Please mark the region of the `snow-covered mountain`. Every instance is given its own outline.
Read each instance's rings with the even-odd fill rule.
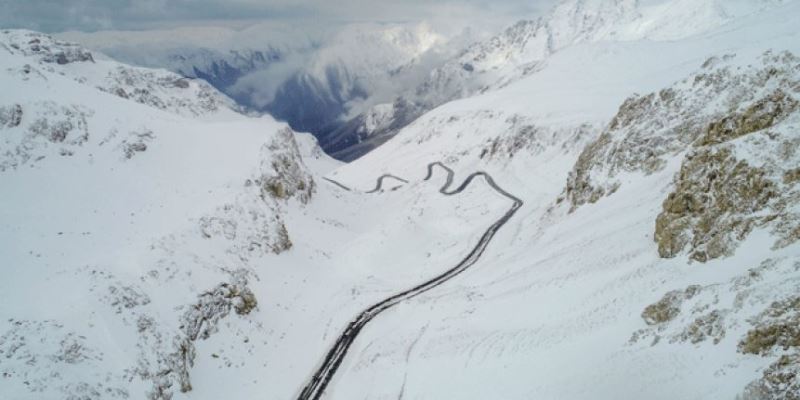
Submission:
[[[265,91],[274,91],[277,86],[301,67],[297,64],[308,58],[319,45],[323,33],[309,30],[299,31],[283,24],[261,23],[238,29],[227,27],[187,27],[162,30],[129,31],[67,32],[58,34],[59,38],[80,43],[124,63],[153,68],[164,68],[187,77],[203,79],[245,107],[261,109],[266,103],[259,99],[252,98],[248,92],[247,79],[239,86],[235,86],[240,80],[256,73],[264,75],[261,81]]]
[[[0,214],[0,255],[5,267],[0,291],[0,397],[17,399],[108,398],[193,399],[246,398],[399,399],[620,399],[794,399],[800,396],[800,39],[800,2],[726,2],[725,19],[701,17],[701,3],[678,0],[632,3],[583,1],[584,10],[638,9],[623,26],[671,14],[693,28],[643,28],[633,37],[620,28],[594,30],[593,39],[578,39],[548,54],[530,74],[509,67],[489,90],[479,90],[415,115],[380,147],[346,165],[327,158],[309,135],[297,134],[269,117],[253,118],[237,113],[230,100],[201,82],[167,72],[125,66],[79,47],[28,31],[2,31],[0,44],[0,135],[5,167],[0,174]],[[358,121],[369,129],[389,125],[416,109],[401,98],[392,107],[376,106]],[[304,396],[322,383],[319,397]],[[507,49],[525,48],[527,41],[517,41]],[[577,16],[583,27],[597,25]]]
[[[259,302],[248,282],[256,279],[256,260],[292,247],[282,209],[310,201],[316,185],[303,161],[301,151],[314,162],[313,145],[298,146],[291,130],[269,118],[248,118],[236,112],[232,101],[202,81],[190,80],[170,72],[132,67],[102,58],[81,47],[30,31],[0,30],[0,82],[4,90],[0,102],[0,187],[3,193],[0,210],[0,251],[3,267],[0,342],[1,398],[142,398],[166,399],[174,392],[191,389],[190,368],[195,361],[195,342],[209,337],[231,318],[244,328],[252,323],[246,319]]]
[[[465,34],[453,38],[433,29],[430,24],[379,24],[359,23],[309,32],[268,24],[259,24],[239,30],[228,28],[184,28],[161,31],[104,31],[91,33],[69,32],[58,34],[62,38],[82,43],[120,61],[146,67],[165,68],[187,77],[203,79],[249,109],[268,112],[276,118],[286,121],[296,130],[314,133],[326,146],[337,141],[328,137],[351,116],[357,115],[371,106],[391,99],[405,87],[417,85],[428,70],[455,50],[449,41],[460,43],[466,40]]]
[[[387,140],[390,136],[425,112],[446,102],[499,88],[542,69],[549,57],[560,50],[584,42],[652,40],[657,41],[671,41],[699,34],[723,25],[740,17],[757,13],[784,3],[782,0],[698,0],[686,1],[664,0],[570,0],[558,3],[550,13],[534,20],[522,20],[490,39],[473,44],[430,72],[425,80],[393,102],[376,106],[384,110],[395,104],[403,104],[402,112],[397,112],[398,118],[385,120],[382,124],[370,124],[368,115],[382,111],[370,110],[351,121],[337,133],[337,137],[348,137],[348,144],[365,142],[354,155],[359,156]],[[348,151],[343,148],[333,148],[334,152],[345,150],[347,159],[351,159],[352,150]]]
[[[411,80],[416,79],[414,66],[422,61],[425,54],[433,51],[445,41],[444,37],[435,31],[426,23],[409,25],[363,24],[348,25],[343,28],[312,55],[306,66],[279,87],[272,101],[266,106],[266,110],[279,119],[287,120],[296,130],[314,132],[323,143],[328,139],[329,131],[338,127],[346,116],[358,113],[370,105],[391,97]]]

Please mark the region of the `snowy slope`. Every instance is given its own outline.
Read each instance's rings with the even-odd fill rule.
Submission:
[[[233,313],[245,317],[257,303],[246,282],[253,278],[254,266],[245,260],[283,251],[292,246],[280,211],[287,197],[306,203],[314,190],[313,181],[304,166],[291,130],[268,118],[247,118],[229,108],[231,101],[208,86],[164,71],[135,68],[97,58],[81,47],[29,31],[1,31],[0,42],[2,80],[0,180],[3,196],[0,205],[0,249],[3,265],[0,347],[3,377],[0,398],[121,398],[149,396],[159,399],[190,384],[188,370],[194,361],[194,342],[214,332],[218,321]]]
[[[446,104],[424,115],[381,147],[334,173],[344,183],[368,181],[375,170],[420,178],[419,165],[442,159],[463,176],[474,170],[488,170],[503,187],[526,201],[519,217],[500,233],[482,262],[440,291],[417,298],[364,331],[329,389],[330,398],[734,398],[792,398],[797,395],[798,348],[796,342],[799,245],[797,187],[800,59],[797,2],[754,16],[737,18],[717,30],[669,42],[638,41],[585,43],[555,53],[541,71],[500,90]]]

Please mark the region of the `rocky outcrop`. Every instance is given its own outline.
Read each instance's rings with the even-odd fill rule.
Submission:
[[[261,188],[262,198],[267,196],[283,200],[296,197],[301,203],[308,203],[315,191],[315,182],[305,166],[297,144],[294,137],[294,133],[289,127],[278,132],[272,142],[266,145],[264,153],[272,155],[261,165],[262,175],[256,182]]]
[[[641,316],[648,325],[654,325],[667,322],[673,319],[680,313],[682,303],[686,300],[692,298],[701,291],[702,287],[694,285],[689,287],[684,290],[678,290],[669,292],[659,301],[646,307]]]
[[[0,107],[0,142],[4,150],[0,154],[0,172],[10,169],[15,169],[22,165],[36,162],[51,153],[48,149],[56,147],[60,156],[68,156],[72,154],[89,140],[89,129],[87,119],[93,113],[84,107],[77,105],[60,105],[50,101],[42,101],[25,105],[16,104]]]
[[[13,128],[18,126],[22,123],[23,110],[21,104],[15,104],[10,106],[0,106],[0,126],[7,128]]]
[[[141,352],[139,364],[134,372],[139,378],[152,381],[152,388],[146,397],[151,400],[171,400],[175,386],[184,393],[192,390],[190,371],[194,364],[197,355],[195,341],[207,339],[218,331],[221,321],[230,315],[232,311],[241,317],[250,314],[257,306],[257,299],[247,285],[247,280],[243,274],[237,274],[234,282],[221,284],[199,295],[195,303],[186,306],[180,321],[179,332],[167,340],[168,333],[160,330],[152,317],[142,313],[137,320],[137,327],[140,337],[139,347]]]
[[[800,135],[794,127],[800,119],[800,58],[788,52],[777,54],[768,52],[762,56],[759,65],[743,67],[734,65],[733,57],[713,58],[706,62],[701,71],[670,88],[643,96],[634,96],[626,101],[601,135],[582,152],[569,176],[566,187],[558,202],[566,201],[570,211],[595,202],[616,192],[623,183],[621,176],[628,174],[650,175],[663,170],[673,159],[684,159],[674,179],[674,188],[664,201],[662,212],[657,216],[654,236],[660,256],[670,258],[688,251],[691,259],[702,262],[731,255],[739,243],[757,228],[771,229],[777,237],[776,248],[796,242],[800,236],[800,219],[793,209],[798,200],[794,168],[800,161],[797,150]]]
[[[691,259],[702,262],[730,255],[735,247],[735,242],[744,238],[756,227],[761,226],[779,217],[778,213],[764,213],[773,200],[780,196],[780,186],[771,180],[766,169],[749,165],[747,161],[737,159],[729,147],[717,148],[706,148],[687,156],[675,181],[675,189],[664,202],[662,213],[656,218],[655,239],[659,247],[659,254],[666,258],[674,257],[688,247]]]
[[[216,112],[223,108],[237,109],[231,100],[218,93],[215,89],[208,84],[197,80],[191,81],[174,74],[163,71],[149,70],[124,66],[120,66],[108,73],[98,89],[141,104],[167,111],[190,116],[201,116]]]
[[[94,57],[90,51],[76,44],[58,40],[48,35],[36,32],[16,30],[13,31],[5,30],[1,32],[3,36],[7,38],[7,43],[11,49],[24,55],[38,58],[41,62],[53,64],[63,65],[80,62],[94,62]]]
[[[749,384],[745,390],[742,398],[755,400],[768,399],[793,400],[800,399],[800,297],[794,296],[775,302],[751,321],[755,325],[739,343],[739,351],[745,354],[752,354],[762,356],[772,356],[776,354],[780,354],[777,360],[764,371],[761,378]]]

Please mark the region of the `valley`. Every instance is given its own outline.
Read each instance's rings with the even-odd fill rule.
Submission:
[[[302,39],[268,26],[48,34],[24,29],[0,29],[0,328],[0,398],[19,399],[511,399],[797,399],[800,394],[800,34],[800,2],[791,0],[562,0],[539,15],[517,21],[491,35],[463,36],[427,23],[357,23],[335,32],[309,30]],[[269,101],[254,108],[253,91]]]

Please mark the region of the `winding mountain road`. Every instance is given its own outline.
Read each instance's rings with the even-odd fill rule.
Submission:
[[[384,174],[377,179],[376,186],[375,188],[369,191],[365,192],[366,193],[373,193],[377,192],[382,189],[382,185],[385,178],[391,178],[400,181],[404,183],[409,183],[408,181],[404,179],[391,174]]]
[[[353,320],[346,327],[327,354],[322,363],[299,395],[297,400],[317,400],[322,397],[327,386],[340,366],[360,331],[373,319],[381,313],[402,302],[416,297],[441,285],[464,271],[477,262],[488,246],[494,236],[512,217],[523,204],[522,200],[499,187],[488,173],[481,171],[470,174],[455,190],[448,190],[454,179],[454,172],[439,161],[427,165],[427,174],[424,180],[429,180],[433,174],[433,168],[437,166],[447,171],[447,180],[438,192],[448,196],[460,193],[477,177],[483,177],[490,187],[514,203],[509,210],[486,230],[477,244],[466,257],[449,270],[423,283],[378,302],[362,312]],[[369,192],[374,192],[380,189],[383,178],[393,176],[385,175],[378,178],[377,188]],[[345,186],[326,178],[326,179],[347,190],[352,190]]]

